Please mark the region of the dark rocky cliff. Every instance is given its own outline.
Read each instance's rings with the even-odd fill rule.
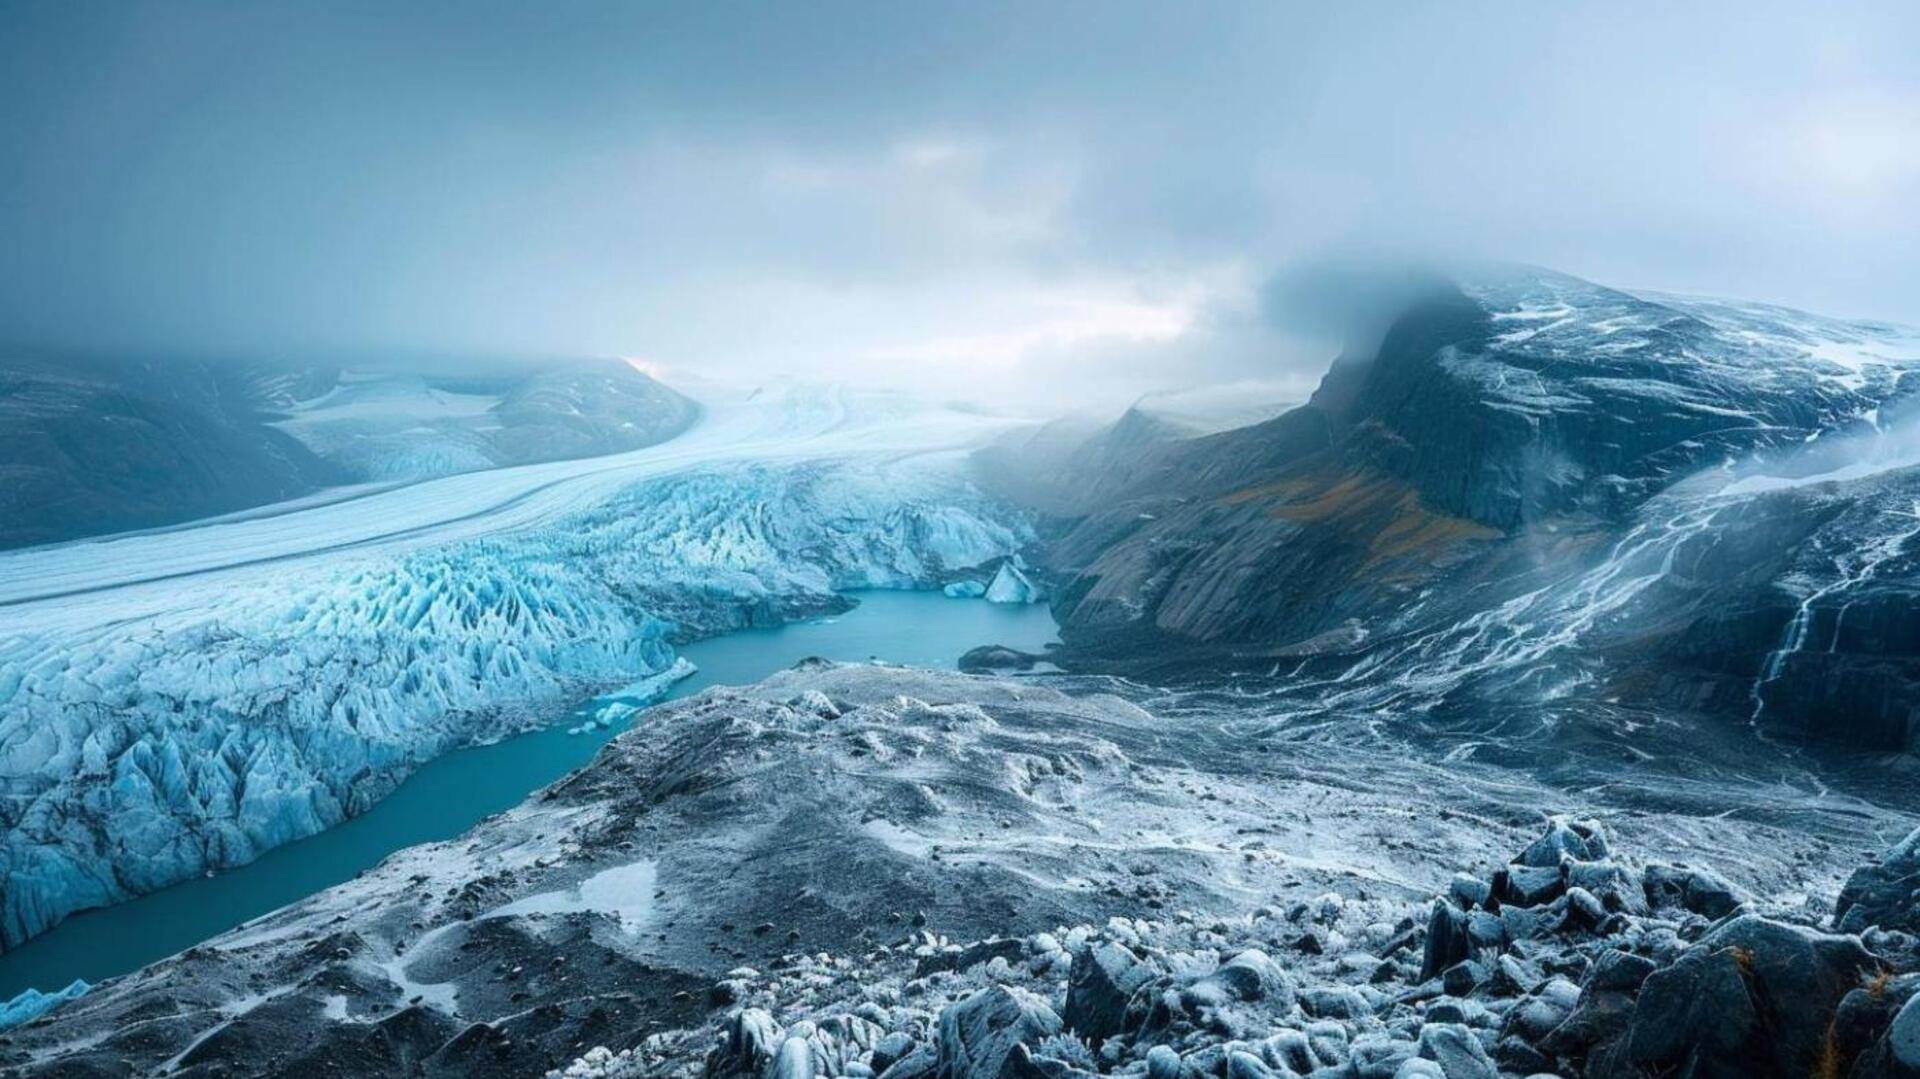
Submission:
[[[1780,734],[1890,750],[1913,746],[1916,647],[1905,626],[1915,583],[1907,546],[1917,479],[1900,457],[1863,470],[1856,459],[1901,441],[1920,383],[1904,362],[1912,345],[1884,328],[1730,305],[1647,299],[1543,271],[1506,270],[1429,292],[1403,309],[1371,355],[1342,357],[1309,403],[1269,422],[1207,437],[1119,441],[1117,426],[1076,449],[1073,489],[1099,493],[1058,518],[1047,553],[1064,637],[1086,662],[1189,664],[1271,674],[1299,707],[1409,707],[1494,723],[1514,707],[1572,708],[1575,702],[1697,710]],[[1340,704],[1303,688],[1336,685]]]

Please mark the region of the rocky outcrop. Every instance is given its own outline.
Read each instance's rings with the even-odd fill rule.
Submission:
[[[1466,276],[1407,305],[1369,354],[1341,358],[1308,404],[1264,424],[1197,438],[1096,438],[1084,446],[1121,445],[1101,497],[1060,516],[1045,552],[1064,640],[1080,666],[1181,677],[1197,670],[1271,680],[1263,688],[1293,710],[1345,714],[1386,708],[1432,716],[1447,726],[1508,730],[1534,721],[1543,737],[1563,739],[1587,717],[1622,711],[1637,729],[1674,720],[1858,749],[1905,750],[1920,745],[1920,642],[1911,613],[1920,589],[1912,511],[1920,475],[1887,447],[1907,436],[1883,432],[1914,421],[1920,345],[1890,328],[1744,305],[1638,296],[1543,271],[1515,269]]]
[[[1879,857],[1878,862],[1860,867],[1848,879],[1837,900],[1834,921],[1838,930],[1858,933],[1877,928],[1920,934],[1920,830],[1915,830]]]
[[[1495,881],[1461,876],[1434,902],[1475,922],[1464,956],[1436,976],[1412,960],[1417,924],[1382,922],[1379,906],[1330,901],[1236,918],[1125,919],[1040,933],[993,967],[894,984],[884,957],[862,969],[832,1003],[798,1004],[780,1032],[777,994],[723,1022],[725,1048],[708,1059],[706,1075],[788,1076],[765,1047],[807,1036],[829,1022],[871,1021],[883,1050],[861,1057],[843,1040],[813,1057],[846,1063],[804,1074],[1063,1079],[1096,1073],[1160,1078],[1497,1079],[1503,1076],[1859,1077],[1911,1075],[1920,1045],[1920,944],[1909,937],[1860,938],[1756,913],[1701,913],[1724,893],[1702,871],[1625,863],[1597,822],[1558,818],[1502,870],[1551,868],[1582,882],[1608,881],[1598,894],[1577,883],[1549,901],[1501,900]],[[588,1057],[552,1076],[633,1076],[675,1071],[674,1055],[662,1045]],[[1306,923],[1338,944],[1337,956],[1293,946],[1278,960],[1249,942],[1282,937]],[[1695,904],[1673,883],[1700,880]]]
[[[1274,1079],[1311,1075],[1631,1075],[1636,1059],[1670,1062],[1670,1000],[1710,986],[1735,1019],[1680,1045],[1741,1062],[1799,1062],[1809,1046],[1847,1065],[1900,1051],[1895,1022],[1916,964],[1902,934],[1831,935],[1765,896],[1823,887],[1839,856],[1805,827],[1778,829],[1732,817],[1576,813],[1541,823],[1536,807],[1558,796],[1514,775],[1339,742],[1295,741],[1284,755],[1255,752],[1231,725],[1245,715],[1189,700],[1149,712],[1118,679],[1003,678],[811,662],[752,688],[716,690],[656,709],[585,769],[456,840],[401,852],[359,878],[135,974],[111,980],[0,1036],[0,1069],[30,1077],[154,1071],[177,1056],[206,1071],[347,1070],[472,1077],[557,1073],[930,1079],[940,1073],[1054,1079],[1093,1074]],[[1763,888],[1756,900],[1706,868],[1708,858]],[[1637,861],[1647,843],[1670,844],[1687,864]],[[1860,823],[1850,808],[1823,826]]]

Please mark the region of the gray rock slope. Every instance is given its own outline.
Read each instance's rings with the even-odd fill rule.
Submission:
[[[1167,678],[1234,676],[1275,695],[1275,709],[1351,718],[1389,709],[1451,725],[1564,732],[1595,721],[1641,729],[1671,723],[1888,751],[1920,746],[1920,650],[1908,632],[1915,589],[1916,423],[1912,406],[1920,341],[1907,331],[1740,303],[1635,295],[1543,271],[1511,269],[1439,286],[1401,312],[1377,348],[1338,359],[1308,404],[1256,426],[1193,439],[1133,414],[1095,436],[1027,435],[1064,490],[1037,493],[1008,446],[980,455],[977,468],[1004,491],[1055,517],[1048,557],[1064,637],[1085,662]]]
[[[907,1075],[1230,1074],[1481,1075],[1581,1054],[1619,1043],[1621,999],[1636,975],[1745,947],[1767,979],[1777,936],[1788,978],[1802,977],[1801,945],[1815,949],[1822,996],[1803,1005],[1815,1020],[1862,979],[1905,962],[1894,943],[1812,933],[1862,852],[1912,821],[1854,805],[1835,812],[1759,790],[1726,792],[1726,816],[1670,811],[1649,785],[1573,797],[1492,768],[1298,737],[1248,739],[1227,712],[1104,678],[1000,678],[815,662],[744,689],[717,689],[654,711],[586,768],[454,841],[402,851],[363,876],[92,992],[0,1037],[0,1069],[24,1075],[536,1075],[549,1069],[626,1074]],[[1801,1059],[1803,1043],[1756,1033],[1758,1020],[1727,1035],[1735,1050]],[[1541,1041],[1585,1006],[1604,1031],[1564,1052]],[[1604,817],[1611,843],[1591,824],[1544,825],[1543,806]],[[1644,960],[1603,977],[1603,952],[1623,946]],[[1771,922],[1726,920],[1748,893]],[[1868,1015],[1858,1033],[1878,1053],[1886,1024]],[[1642,849],[1699,869],[1655,869]],[[1402,1071],[1412,1056],[1431,1058],[1440,1072]]]

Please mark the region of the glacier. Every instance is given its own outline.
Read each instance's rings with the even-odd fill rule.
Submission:
[[[0,1002],[0,1031],[4,1031],[32,1020],[60,1005],[83,995],[91,989],[90,984],[81,979],[76,979],[63,989],[48,994],[31,988],[21,992],[10,1000]]]
[[[964,452],[1004,425],[995,418],[926,410],[892,398],[797,386],[723,403],[688,437],[631,454],[461,476],[325,505],[143,535],[10,553],[0,564],[0,871],[10,884],[0,902],[0,945],[10,948],[67,916],[247,861],[366,810],[427,759],[544,723],[581,696],[682,674],[676,642],[840,608],[845,589],[939,587],[965,569],[1008,558],[1033,539],[1020,515],[978,493],[963,477]]]

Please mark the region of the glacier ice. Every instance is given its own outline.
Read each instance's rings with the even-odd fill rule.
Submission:
[[[91,987],[85,980],[76,979],[65,988],[52,993],[46,993],[30,988],[25,990],[10,1000],[0,1004],[0,1032],[32,1020],[59,1005],[84,995]]]
[[[984,592],[984,598],[990,602],[1014,604],[1031,604],[1042,598],[1041,589],[1011,560],[1002,563],[998,571]]]
[[[679,675],[675,642],[831,609],[843,589],[932,587],[956,571],[1006,558],[1032,539],[1026,525],[959,479],[958,456],[840,453],[764,463],[713,461],[613,489],[559,515],[494,534],[412,549],[375,549],[254,568],[212,584],[182,582],[179,603],[131,610],[55,602],[0,609],[0,872],[9,883],[0,902],[0,945],[11,947],[80,909],[107,904],[250,859],[365,810],[425,761],[461,746],[500,738],[553,716],[568,702],[618,686],[643,699]]]
[[[948,598],[980,598],[986,593],[986,585],[976,579],[965,579],[947,584],[942,591]]]

